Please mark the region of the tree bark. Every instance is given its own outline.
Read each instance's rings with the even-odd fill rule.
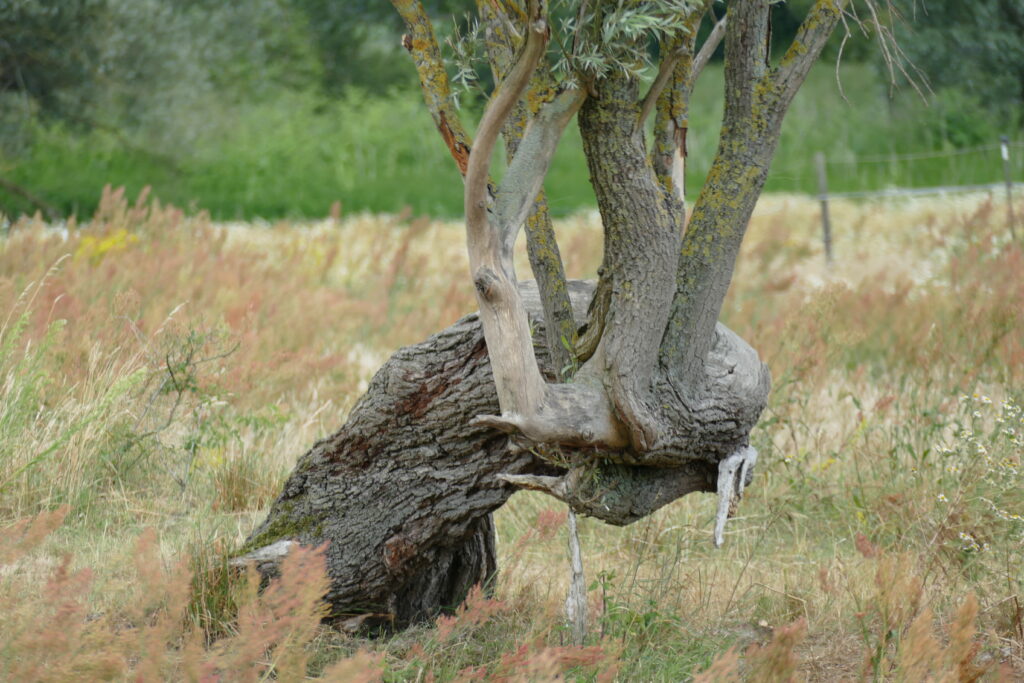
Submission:
[[[719,544],[729,504],[750,480],[756,455],[748,440],[766,402],[771,376],[752,348],[717,321],[748,220],[764,183],[785,110],[840,16],[843,0],[817,0],[779,67],[768,68],[766,43],[769,0],[731,2],[726,26],[726,106],[718,153],[684,236],[680,200],[665,163],[683,115],[656,92],[686,95],[694,68],[661,79],[641,102],[635,77],[615,71],[579,90],[564,84],[527,108],[532,115],[499,188],[489,181],[489,164],[498,133],[506,126],[545,57],[550,33],[543,0],[528,0],[522,45],[487,106],[472,144],[456,121],[434,38],[419,0],[393,0],[411,31],[405,45],[416,59],[428,107],[466,181],[465,208],[471,275],[481,310],[420,344],[401,349],[380,369],[344,427],[303,456],[265,521],[246,543],[245,557],[270,574],[287,542],[326,543],[333,616],[374,613],[401,627],[458,604],[472,585],[489,581],[496,572],[491,514],[519,487],[541,490],[565,502],[575,511],[618,525],[632,523],[691,491],[717,491],[720,499],[714,539]],[[582,103],[579,125],[605,231],[605,256],[591,328],[581,342],[589,358],[569,384],[562,384],[545,333],[545,314],[560,336],[582,324],[595,287],[583,283],[567,284],[575,322],[557,316],[559,269],[542,272],[545,307],[535,287],[517,283],[511,256],[517,232],[532,211],[560,134]],[[654,162],[647,154],[642,123],[660,99]]]
[[[476,313],[421,343],[398,350],[378,372],[343,427],[302,456],[264,522],[254,531],[239,554],[252,553],[287,539],[308,546],[328,542],[326,555],[331,587],[327,597],[334,618],[370,613],[383,615],[398,628],[430,617],[459,603],[473,584],[491,580],[496,570],[491,512],[502,505],[519,487],[538,488],[564,500],[578,513],[594,516],[613,524],[629,524],[692,491],[714,491],[718,474],[716,453],[729,452],[746,439],[753,422],[737,419],[737,396],[728,392],[708,398],[692,415],[691,426],[708,435],[700,446],[705,456],[668,469],[604,462],[593,449],[566,453],[569,461],[584,463],[567,471],[514,446],[507,435],[472,423],[473,416],[497,412],[498,400],[485,342]],[[534,282],[522,284],[522,297],[535,333],[533,341],[543,373],[552,379],[556,370],[548,363],[542,309]],[[727,368],[745,367],[756,354],[728,329],[719,327],[718,362],[710,364],[727,376]],[[571,280],[569,290],[577,320],[584,320],[594,284]],[[742,413],[759,414],[767,386],[747,395]],[[274,573],[274,561],[259,564],[264,573]]]

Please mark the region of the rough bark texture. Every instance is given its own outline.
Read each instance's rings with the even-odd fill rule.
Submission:
[[[767,56],[769,0],[750,0],[730,4],[725,33],[725,110],[717,154],[695,205],[684,239],[679,261],[671,317],[662,344],[662,362],[669,368],[678,385],[698,390],[704,362],[735,266],[735,262],[752,213],[765,182],[777,144],[784,115],[811,65],[815,62],[841,16],[845,0],[818,0],[805,18],[793,42],[778,67],[769,69]]]
[[[333,583],[327,597],[335,617],[368,613],[384,614],[399,627],[431,616],[460,602],[470,586],[494,576],[495,566],[490,513],[505,502],[517,488],[503,480],[500,475],[524,475],[566,485],[562,496],[576,511],[616,524],[632,523],[690,491],[715,491],[717,453],[729,451],[748,434],[753,422],[736,420],[737,411],[755,417],[763,406],[766,390],[745,396],[746,407],[736,405],[737,396],[725,392],[717,403],[712,397],[690,418],[710,420],[699,429],[717,439],[683,466],[666,469],[603,463],[594,450],[564,453],[570,460],[584,462],[567,473],[528,452],[511,447],[507,435],[471,423],[473,416],[496,412],[499,403],[479,321],[474,313],[420,344],[401,349],[382,367],[340,431],[316,444],[299,462],[265,520],[249,538],[243,552],[255,551],[285,539],[309,545],[327,542],[327,567]],[[540,303],[533,283],[525,283],[522,296],[534,327],[538,358],[548,378],[554,374],[547,361]],[[748,362],[735,354],[737,348],[757,356],[731,332],[720,327],[716,349],[722,350],[722,368]],[[573,281],[569,287],[578,320],[583,319],[594,285]]]
[[[573,510],[616,524],[628,524],[693,491],[718,491],[723,512],[749,480],[756,457],[748,438],[766,402],[771,377],[753,349],[717,321],[748,220],[764,182],[786,108],[840,16],[842,0],[817,0],[778,69],[767,68],[766,43],[769,0],[730,2],[726,34],[726,104],[719,151],[683,238],[681,203],[664,163],[675,137],[656,148],[653,164],[646,150],[642,122],[658,94],[640,100],[637,81],[617,70],[579,91],[565,85],[530,103],[530,83],[545,58],[550,34],[544,0],[529,0],[523,18],[524,40],[486,108],[473,143],[457,128],[433,36],[419,0],[393,0],[411,32],[405,46],[415,56],[428,107],[466,181],[465,210],[471,273],[481,311],[420,344],[399,350],[377,374],[344,427],[303,456],[269,515],[247,543],[248,557],[278,555],[259,551],[288,540],[306,544],[328,543],[327,562],[332,581],[328,598],[336,615],[376,613],[400,627],[458,603],[474,583],[485,582],[495,573],[492,513],[520,486],[544,491],[568,503]],[[511,262],[517,232],[532,211],[561,131],[582,104],[580,129],[605,232],[605,257],[591,332],[581,342],[590,357],[570,384],[555,383],[561,368],[551,366],[543,312],[562,335],[569,322],[556,316],[558,269],[542,272],[546,305],[542,307],[536,286],[522,290]],[[523,119],[528,111],[531,120],[512,145],[515,153],[498,189],[489,180],[489,164],[499,132]],[[594,286],[568,283],[576,327],[582,320]],[[659,108],[659,130],[686,113],[664,101]],[[669,82],[667,68],[660,87],[685,96],[686,79]],[[721,511],[715,527],[719,543],[725,514]],[[273,572],[273,562],[260,558],[261,568]]]
[[[611,282],[611,304],[606,318],[604,334],[594,358],[587,362],[603,381],[619,418],[626,423],[634,450],[648,450],[658,438],[659,429],[651,413],[650,380],[669,313],[680,238],[675,219],[663,200],[663,193],[646,154],[643,130],[636,125],[640,115],[638,79],[616,73],[600,81],[598,92],[584,103],[578,118],[592,183],[604,226],[605,240],[603,276]]]

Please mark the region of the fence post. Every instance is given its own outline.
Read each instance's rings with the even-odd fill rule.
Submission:
[[[819,192],[818,198],[821,204],[821,210],[823,237],[824,247],[827,265],[831,266],[833,261],[831,227],[828,203],[828,193],[826,169],[826,160],[823,152],[817,152],[815,156],[815,161]]]
[[[1007,201],[1007,215],[1011,236],[1015,242],[1017,238],[1016,233],[1012,191],[1012,182],[1009,151],[1009,137],[1006,135],[1001,135],[1001,152],[1006,189]]]

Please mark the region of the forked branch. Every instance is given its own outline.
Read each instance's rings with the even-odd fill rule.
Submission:
[[[839,20],[845,0],[818,0],[809,12],[779,67],[770,71],[766,67],[766,41],[769,0],[750,0],[730,5],[726,37],[726,92],[724,117],[718,152],[696,204],[684,240],[671,321],[662,344],[662,361],[675,370],[679,385],[692,387],[703,374],[703,367],[713,342],[715,327],[729,286],[739,249],[751,214],[762,189],[778,142],[783,117],[795,94]]]
[[[562,371],[571,367],[576,338],[576,326],[570,301],[564,267],[549,213],[547,198],[542,187],[525,222],[527,252],[530,265],[540,293],[544,316],[548,353],[553,367],[559,368],[556,379],[561,379]],[[504,8],[491,0],[477,0],[478,13],[485,27],[484,33],[488,57],[495,84],[504,79],[515,62],[516,55],[523,42],[524,38]],[[507,159],[514,159],[527,126],[539,109],[556,92],[554,77],[543,62],[534,73],[527,91],[514,108],[503,129],[503,135]]]
[[[818,0],[811,9],[799,28],[795,37],[777,68],[769,76],[783,110],[790,103],[806,77],[811,67],[817,60],[821,52],[835,28],[841,19],[846,0]]]
[[[486,181],[491,155],[500,130],[527,86],[545,50],[548,34],[546,18],[541,1],[530,1],[526,41],[517,60],[487,105],[468,164],[465,191],[465,209],[470,266],[480,308],[480,317],[492,365],[502,415],[478,417],[477,424],[519,433],[536,442],[589,446],[600,444],[615,448],[625,443],[606,396],[599,387],[580,385],[546,385],[535,357],[529,321],[520,295],[512,260],[512,247],[519,228],[535,198],[560,135],[585,96],[570,89],[558,94],[540,109],[528,127],[497,196],[492,216],[487,204]]]

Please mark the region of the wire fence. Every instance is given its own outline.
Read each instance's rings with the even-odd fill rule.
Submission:
[[[996,191],[1005,188],[1005,183],[989,183],[987,184],[941,186],[918,188],[889,188],[878,190],[842,192],[833,192],[828,194],[828,198],[832,199],[839,198],[860,199],[869,198],[890,198],[968,193],[977,192]],[[1015,182],[1011,184],[1013,188],[1024,186],[1024,183]]]
[[[846,193],[852,198],[870,198],[884,192],[881,196],[901,194],[890,190],[930,188],[972,187],[994,183],[1003,179],[1002,141],[961,148],[919,151],[905,149],[886,154],[857,155],[847,149],[826,150],[827,158],[824,163],[833,194]],[[813,152],[801,158],[780,159],[773,165],[765,188],[766,192],[817,194],[819,169]],[[1024,140],[1006,141],[1011,175],[1018,180],[1024,180]],[[901,141],[892,141],[894,147]]]
[[[834,199],[873,199],[955,194],[961,193],[1005,191],[1006,220],[1011,239],[1017,241],[1016,217],[1014,211],[1014,191],[1024,184],[1013,180],[1014,150],[1024,149],[1024,142],[1012,142],[1004,135],[1000,142],[953,150],[898,154],[883,156],[867,156],[851,160],[844,159],[829,161],[821,151],[815,155],[814,164],[818,188],[817,198],[821,204],[822,236],[826,261],[829,265],[833,262],[832,231],[829,202]],[[971,154],[985,154],[991,157],[996,150],[1001,164],[990,164],[994,166],[1001,165],[1002,182],[975,183],[921,187],[890,187],[879,189],[829,192],[828,167],[868,164],[917,162],[942,158],[960,157]],[[998,168],[993,168],[989,176],[998,174]]]
[[[860,156],[850,159],[837,159],[828,161],[828,165],[852,165],[886,163],[965,156],[965,155],[989,153],[1002,150],[1003,142],[949,150],[944,150],[924,152],[902,153],[897,153],[882,155],[870,155]],[[1008,142],[1007,146],[1011,149],[1024,149],[1024,142]]]

